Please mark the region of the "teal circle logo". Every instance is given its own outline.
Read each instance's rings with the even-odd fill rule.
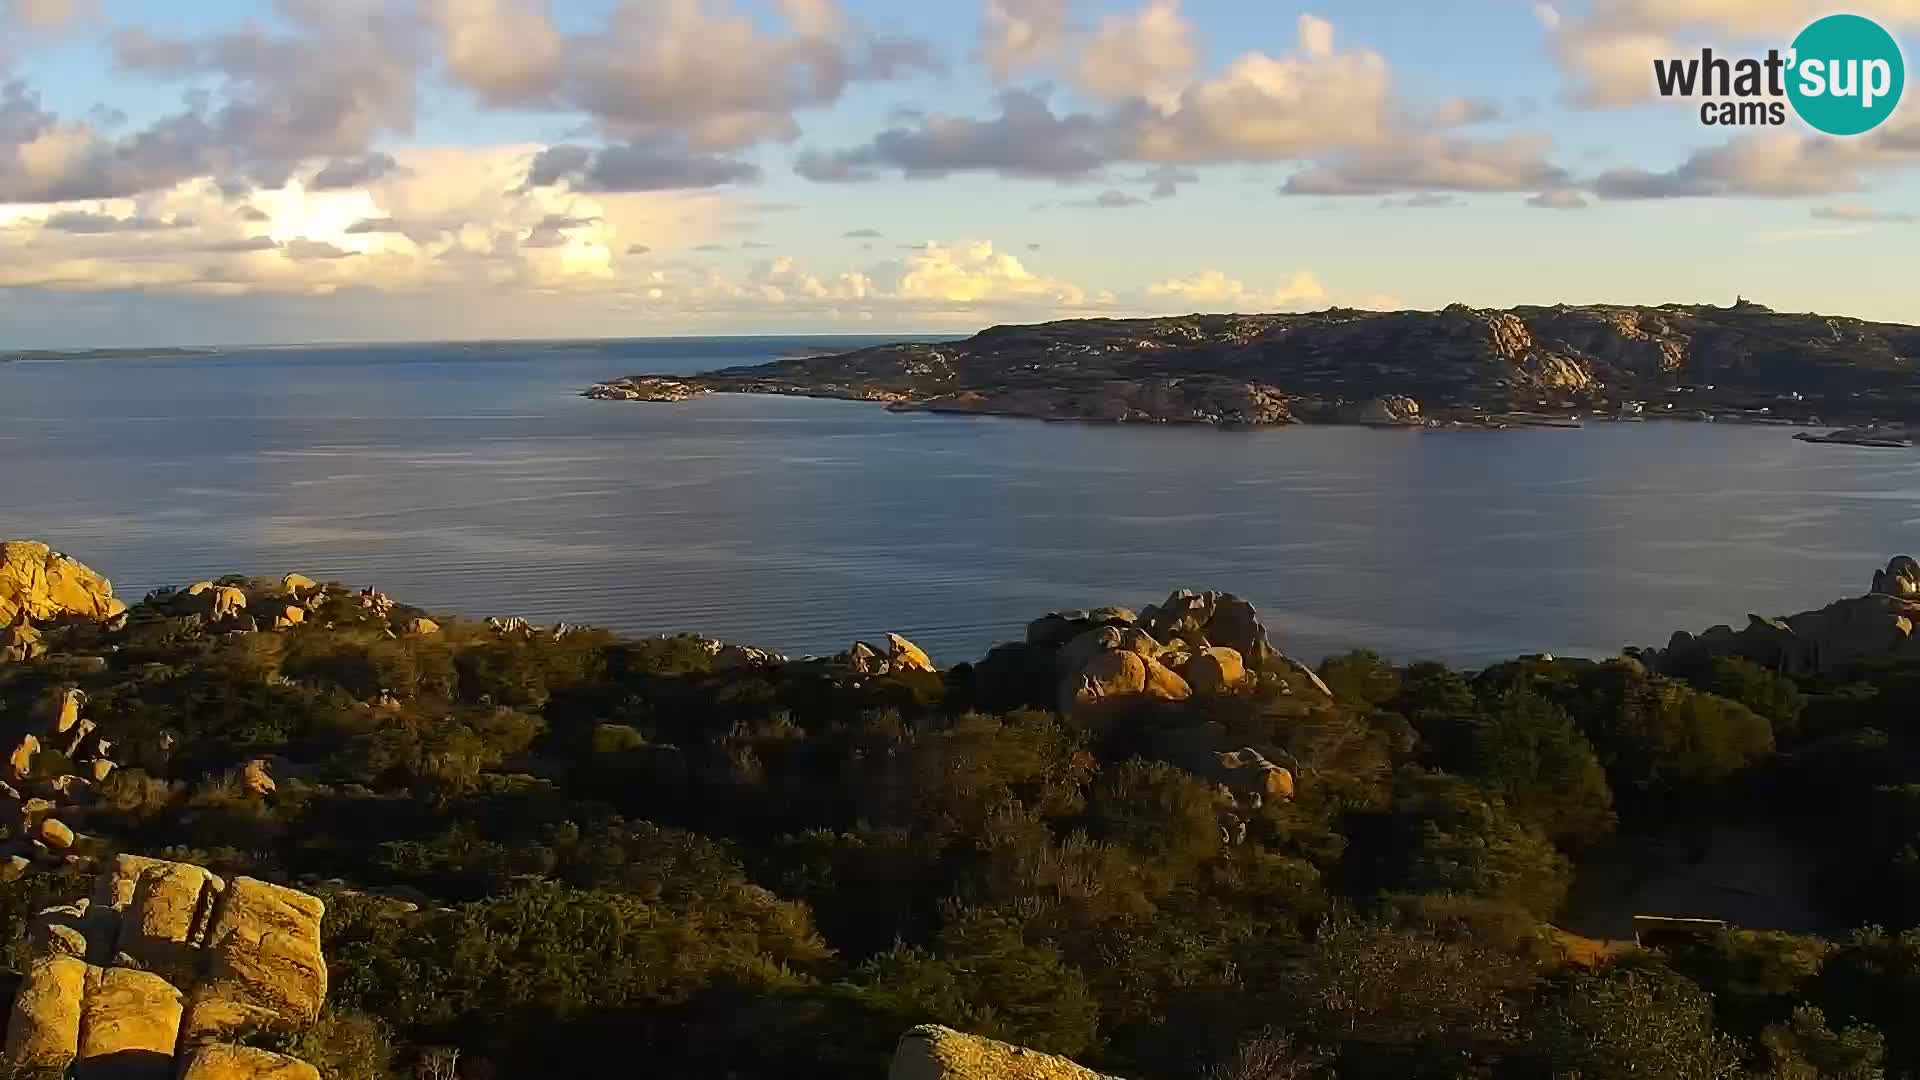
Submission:
[[[1826,134],[1844,136],[1858,135],[1876,128],[1894,112],[1904,90],[1904,64],[1900,47],[1891,34],[1874,21],[1858,15],[1838,14],[1821,18],[1803,29],[1793,42],[1787,91],[1794,109],[1805,123]]]

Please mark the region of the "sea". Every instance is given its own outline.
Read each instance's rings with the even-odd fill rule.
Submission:
[[[1325,426],[1243,431],[890,412],[873,403],[717,394],[678,404],[599,402],[579,396],[590,383],[630,373],[682,373],[875,343],[866,338],[713,338],[242,348],[136,358],[61,357],[0,363],[0,536],[43,539],[109,575],[124,598],[227,573],[304,575],[378,589],[438,612],[599,625],[635,634],[696,632],[798,655],[825,654],[897,630],[947,664],[977,658],[1050,609],[1154,603],[1176,588],[1230,590],[1255,602],[1280,647],[1309,660],[1356,648],[1471,667],[1526,653],[1605,656],[1688,629],[1807,609],[1862,590],[1891,554],[1920,550],[1920,452],[1797,443],[1790,428],[1688,422],[1590,423],[1578,430],[1418,431]]]

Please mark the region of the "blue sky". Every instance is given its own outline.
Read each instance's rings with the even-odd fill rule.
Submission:
[[[1907,282],[1919,208],[1920,117],[1909,103],[1872,134],[1836,141],[1798,125],[1705,128],[1692,105],[1653,98],[1652,58],[1779,47],[1826,8],[1794,0],[1597,0],[1301,5],[1198,0],[594,0],[209,0],[189,5],[111,0],[0,0],[0,348],[257,341],[700,333],[964,331],[995,322],[1063,316],[1573,302],[1731,302],[1736,292],[1776,307],[1920,322],[1920,301]],[[1855,7],[1911,42],[1920,3],[1877,0]]]

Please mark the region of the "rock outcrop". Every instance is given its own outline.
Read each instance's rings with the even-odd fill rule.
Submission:
[[[45,634],[37,624],[70,619],[105,621],[115,625],[126,618],[127,606],[113,595],[111,583],[89,567],[37,541],[16,540],[0,543],[0,663],[20,663],[38,658],[46,653]]]
[[[1195,691],[1203,695],[1223,693],[1244,682],[1247,674],[1243,659],[1237,650],[1224,646],[1208,646],[1195,653],[1184,670],[1184,676]]]
[[[231,1044],[237,1038],[262,1033],[296,1034],[315,1022],[328,985],[320,944],[321,900],[303,892],[240,876],[229,882],[193,865],[121,854],[98,877],[93,895],[41,913],[27,935],[33,955],[6,1026],[5,1065],[63,1070],[78,1065],[82,1075],[193,1077],[199,1080],[318,1080],[317,1070],[292,1058]]]
[[[1217,695],[1251,684],[1263,670],[1303,678],[1317,693],[1330,699],[1331,693],[1311,669],[1274,649],[1253,605],[1231,593],[1178,590],[1138,613],[1119,607],[1049,613],[1027,625],[1027,645],[1052,648],[1059,678],[1058,707],[1064,713],[1084,713],[1131,701],[1182,701],[1196,694]]]
[[[23,612],[19,612],[12,623],[0,628],[0,663],[15,663],[24,662],[44,654],[43,635]]]
[[[896,633],[889,632],[886,636],[889,648],[888,659],[890,670],[899,671],[933,672],[937,669],[927,653],[913,642]]]
[[[884,650],[865,641],[855,641],[847,650],[828,659],[829,665],[860,676],[876,676],[899,673],[918,672],[929,673],[938,671],[927,653],[907,638],[891,632],[884,637],[887,645]]]
[[[284,1055],[252,1047],[223,1044],[214,1044],[195,1049],[188,1056],[179,1080],[320,1080],[320,1074],[312,1065]]]
[[[1798,675],[1828,672],[1861,663],[1920,659],[1920,638],[1914,634],[1920,623],[1920,561],[1904,555],[1892,559],[1885,568],[1874,572],[1869,593],[1833,602],[1826,607],[1774,619],[1749,614],[1747,624],[1738,631],[1723,623],[1696,634],[1677,630],[1664,650],[1639,650],[1632,653],[1654,669],[1676,673],[1715,656],[1738,656],[1778,671]]]
[[[675,402],[684,401],[706,392],[703,388],[673,379],[654,377],[634,377],[594,385],[582,392],[582,396],[598,400]]]
[[[73,827],[94,800],[94,786],[111,774],[116,765],[107,755],[112,743],[99,736],[96,723],[83,714],[87,695],[73,688],[56,686],[31,713],[39,731],[20,734],[8,755],[8,771],[13,783],[0,783],[0,824],[7,834],[0,841],[0,866],[12,868],[12,860],[20,860],[20,874],[38,865],[53,865],[84,857],[89,852],[88,839]],[[67,767],[56,774],[46,768],[42,750],[58,751],[53,760]]]
[[[1194,726],[1161,732],[1154,742],[1159,755],[1213,786],[1214,806],[1224,844],[1231,845],[1245,841],[1248,824],[1259,810],[1269,802],[1292,800],[1296,792],[1295,770],[1278,764],[1256,748],[1236,745],[1226,726],[1214,720]],[[1293,764],[1292,758],[1276,748],[1273,752]]]
[[[111,619],[127,611],[126,605],[114,597],[111,582],[84,564],[37,541],[16,540],[0,543],[0,625],[14,625],[22,615],[37,623],[68,617],[101,620]]]
[[[1140,625],[1161,641],[1179,640],[1195,651],[1216,645],[1234,649],[1246,664],[1261,671],[1276,654],[1252,604],[1230,593],[1213,591],[1198,593],[1188,590],[1176,590],[1160,605],[1151,605],[1140,613]]]
[[[1359,423],[1377,426],[1419,426],[1423,424],[1420,404],[1413,399],[1402,395],[1386,395],[1369,400],[1360,408],[1357,418]]]
[[[930,1024],[911,1028],[900,1039],[888,1073],[888,1080],[1118,1080],[1084,1068],[1064,1058]]]
[[[716,648],[712,655],[712,670],[723,671],[746,667],[759,667],[774,666],[786,663],[788,659],[783,655],[754,647],[735,644],[725,644],[716,641],[712,643]]]

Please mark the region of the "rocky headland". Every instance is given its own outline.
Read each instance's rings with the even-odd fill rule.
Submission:
[[[991,328],[961,342],[884,345],[836,355],[797,357],[686,376],[634,376],[596,385],[586,395],[619,400],[678,401],[704,391],[785,394],[885,402],[890,408],[1074,420],[1260,426],[1299,423],[1345,423],[1408,427],[1566,424],[1580,418],[1705,418],[1820,425],[1919,420],[1920,328],[1813,314],[1782,313],[1744,301],[1731,307],[1594,305],[1380,312],[1336,308],[1316,313],[1076,320]]]
[[[1838,600],[1822,608],[1784,616],[1766,617],[1749,613],[1746,625],[1737,630],[1723,623],[1697,633],[1675,631],[1665,649],[1628,650],[1661,670],[1684,670],[1716,657],[1741,657],[1771,670],[1799,676],[1823,675],[1861,664],[1883,665],[1920,661],[1920,638],[1914,635],[1920,623],[1920,562],[1903,554],[1873,573],[1869,590],[1862,595]]]

